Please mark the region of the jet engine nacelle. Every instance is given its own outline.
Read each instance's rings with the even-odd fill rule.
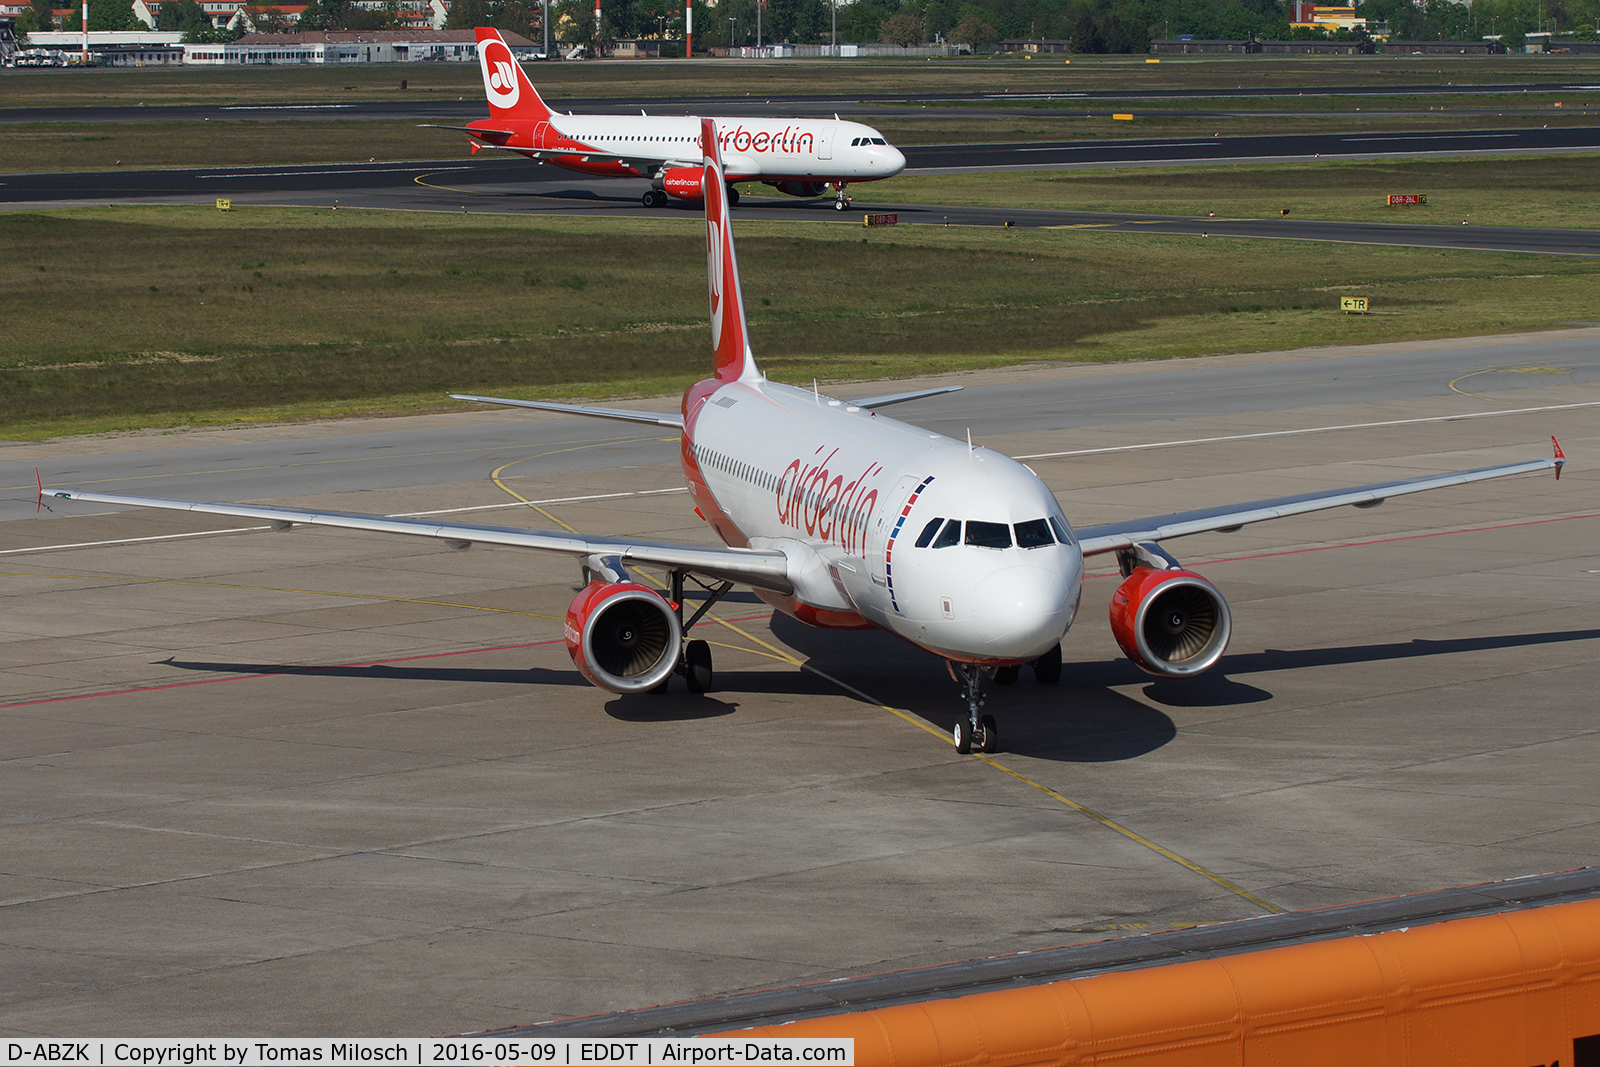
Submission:
[[[807,198],[822,196],[828,189],[828,183],[820,181],[785,181],[769,183],[778,191],[791,196]]]
[[[574,598],[567,611],[564,634],[569,654],[583,676],[597,687],[620,695],[648,691],[669,677],[678,664],[681,648],[681,626],[675,609],[657,592],[632,582],[612,583],[593,581]]]
[[[680,167],[667,169],[662,175],[663,188],[670,195],[679,199],[698,202],[703,200],[702,181],[702,169],[698,167]]]
[[[1140,668],[1159,677],[1181,678],[1197,675],[1211,668],[1223,654],[1231,635],[1231,616],[1225,599],[1209,581],[1194,572],[1178,569],[1159,570],[1144,566],[1136,567],[1111,596],[1110,621],[1114,637],[1124,653]]]

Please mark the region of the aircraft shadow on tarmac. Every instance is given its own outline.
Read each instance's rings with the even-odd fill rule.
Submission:
[[[1356,664],[1600,640],[1600,628],[1291,650],[1272,649],[1225,656],[1214,670],[1193,680],[1152,679],[1124,659],[1068,664],[1059,685],[1035,686],[1026,669],[1016,686],[989,686],[987,709],[1001,720],[1002,751],[1062,762],[1113,762],[1133,759],[1160,748],[1177,736],[1177,725],[1164,712],[1119,693],[1114,687],[1144,684],[1143,696],[1171,708],[1211,708],[1257,703],[1273,699],[1271,692],[1237,680],[1237,676],[1313,667]],[[942,732],[950,729],[959,710],[958,690],[935,657],[880,631],[820,631],[776,614],[771,623],[774,636],[805,658],[807,665],[915,714]],[[800,696],[838,695],[838,687],[812,670],[717,671],[718,694],[689,694],[675,678],[668,692],[612,698],[604,707],[609,717],[628,722],[672,722],[728,716],[741,706],[729,694]],[[309,665],[183,661],[171,657],[161,663],[181,670],[225,674],[579,687],[589,685],[576,670],[495,668],[411,664]]]

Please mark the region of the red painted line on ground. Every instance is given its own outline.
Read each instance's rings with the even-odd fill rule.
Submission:
[[[308,666],[294,667],[279,671],[237,675],[224,678],[213,678],[118,690],[45,698],[0,705],[0,710],[45,704],[161,691],[187,687],[308,673],[327,670],[339,670],[382,665],[445,657],[530,648],[562,643],[564,638],[525,644],[458,650],[373,661],[324,666]]]
[[[340,670],[400,663],[437,658],[540,647],[565,643],[563,638],[514,645],[467,649],[329,666],[304,666],[289,668],[279,671],[239,675],[223,678],[209,678],[151,686],[38,699],[0,705],[0,710],[45,704],[163,691],[179,688],[308,673],[327,670]],[[771,617],[771,612],[766,614],[730,620],[736,622],[762,621]],[[711,619],[697,624],[697,627],[715,624]]]

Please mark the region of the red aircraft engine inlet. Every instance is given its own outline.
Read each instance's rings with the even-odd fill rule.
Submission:
[[[808,198],[821,196],[828,190],[828,183],[819,181],[785,181],[771,183],[778,191],[791,196]]]
[[[703,198],[701,182],[702,170],[698,167],[679,167],[666,170],[663,175],[663,187],[668,194],[679,199],[700,202]]]
[[[1231,618],[1227,603],[1219,591],[1206,579],[1188,570],[1159,570],[1138,566],[1115,591],[1110,602],[1110,624],[1116,640],[1124,653],[1142,670],[1161,677],[1180,678],[1198,675],[1212,667],[1223,654],[1231,635]]]
[[[681,648],[681,626],[675,610],[660,594],[639,584],[591,582],[570,602],[563,631],[570,656],[584,677],[597,687],[618,694],[631,694],[650,690],[669,677],[677,665]]]

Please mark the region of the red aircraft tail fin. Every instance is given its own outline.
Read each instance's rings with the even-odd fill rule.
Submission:
[[[490,27],[477,27],[476,32],[479,61],[490,111],[493,118],[517,118],[543,121],[550,117],[551,112],[539,96],[497,29]]]
[[[707,232],[708,278],[714,351],[715,377],[720,381],[759,380],[763,377],[756,364],[749,346],[747,326],[732,236],[729,203],[718,147],[716,126],[712,119],[701,119],[704,160],[701,183]]]

